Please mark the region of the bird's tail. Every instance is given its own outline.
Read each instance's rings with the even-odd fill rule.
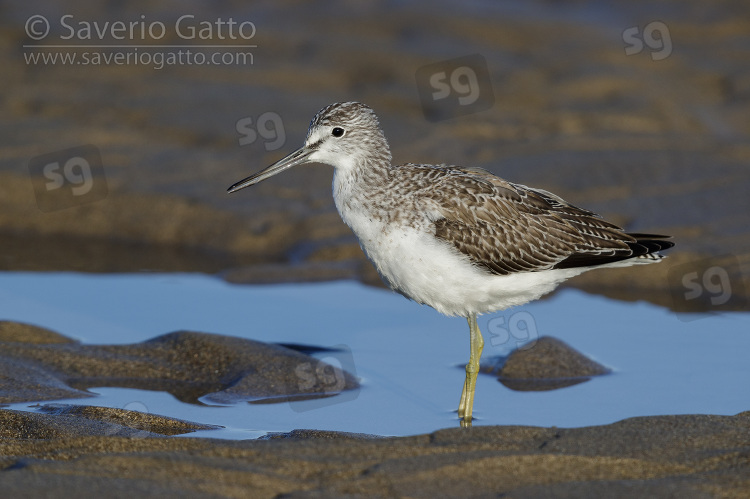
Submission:
[[[628,257],[617,259],[603,265],[610,268],[653,263],[660,261],[666,257],[659,252],[668,249],[674,246],[675,242],[667,241],[671,236],[652,234],[627,233],[637,241],[628,243],[633,253]]]
[[[572,255],[558,264],[553,268],[595,267],[599,266],[606,267],[624,267],[636,264],[651,263],[657,262],[664,258],[659,252],[674,246],[673,242],[667,241],[671,236],[651,234],[630,233],[626,235],[633,239],[625,242],[630,250],[629,254],[624,249],[615,254],[597,254],[585,253]]]
[[[634,258],[639,260],[643,260],[644,262],[660,260],[665,257],[658,252],[668,249],[674,246],[674,242],[666,240],[671,238],[671,236],[653,234],[633,233],[628,233],[628,235],[636,239],[636,243],[628,243],[633,253],[630,258]]]

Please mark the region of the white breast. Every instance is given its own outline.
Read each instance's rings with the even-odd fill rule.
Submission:
[[[466,316],[472,313],[488,313],[527,303],[551,291],[561,282],[586,270],[582,268],[520,273],[502,276],[494,275],[472,264],[468,257],[446,242],[435,237],[433,224],[426,214],[412,213],[414,219],[408,223],[388,222],[387,218],[366,208],[350,186],[334,175],[334,197],[337,208],[344,222],[353,230],[362,248],[386,283],[394,290],[417,302],[428,305],[446,315]]]

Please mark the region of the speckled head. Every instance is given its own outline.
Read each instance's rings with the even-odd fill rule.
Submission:
[[[322,163],[332,165],[339,171],[349,171],[359,168],[367,168],[377,165],[390,166],[391,156],[389,146],[381,129],[377,117],[369,106],[358,102],[334,103],[320,110],[311,122],[305,143],[302,147],[265,169],[231,186],[227,191],[231,193],[262,181],[294,166],[309,163]]]

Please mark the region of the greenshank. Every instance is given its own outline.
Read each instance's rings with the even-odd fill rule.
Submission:
[[[232,185],[229,193],[248,187],[295,166],[310,163],[323,163],[334,167],[332,191],[338,212],[357,237],[362,249],[390,288],[421,304],[426,304],[445,315],[466,317],[470,332],[470,358],[458,410],[462,426],[471,426],[475,386],[484,342],[477,323],[477,315],[524,304],[550,292],[563,281],[593,268],[628,266],[633,264],[658,262],[662,257],[658,252],[674,245],[661,235],[628,233],[592,212],[572,205],[551,192],[506,181],[484,170],[448,165],[405,164],[392,166],[390,148],[376,116],[370,107],[358,102],[333,103],[319,111],[312,120],[303,146],[272,165]]]

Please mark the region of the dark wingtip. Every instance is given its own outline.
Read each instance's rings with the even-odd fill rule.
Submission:
[[[654,253],[674,247],[675,243],[671,241],[667,241],[666,239],[671,239],[672,236],[652,234],[632,233],[628,233],[628,235],[636,239],[636,244],[640,246],[645,247],[647,251],[642,254],[647,254]],[[634,256],[638,256],[635,253]]]
[[[632,253],[624,255],[606,255],[574,254],[557,264],[552,268],[570,268],[577,267],[596,266],[636,258],[654,254],[657,258],[662,256],[657,253],[675,246],[675,242],[664,240],[672,237],[670,236],[651,234],[627,233],[627,235],[635,239],[635,242],[626,242]]]

